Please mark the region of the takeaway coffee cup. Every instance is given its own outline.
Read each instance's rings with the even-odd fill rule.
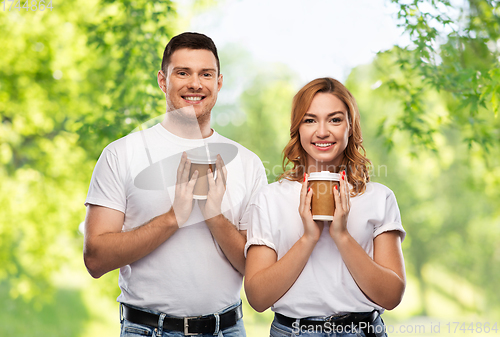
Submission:
[[[208,147],[201,147],[187,151],[187,157],[191,162],[191,167],[189,176],[190,180],[193,174],[197,169],[198,173],[197,181],[194,187],[193,195],[193,199],[202,200],[208,199],[207,198],[209,186],[208,180],[207,171],[210,168],[214,175],[214,180],[216,177],[216,167],[215,163],[218,155],[210,153]]]
[[[319,172],[314,172],[309,175],[310,186],[313,191],[312,202],[311,208],[314,221],[315,220],[332,221],[335,209],[335,204],[333,192],[334,185],[337,185],[337,189],[339,186],[340,178],[340,174],[327,171],[323,171]]]

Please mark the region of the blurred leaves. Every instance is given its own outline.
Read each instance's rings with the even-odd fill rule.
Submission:
[[[74,122],[81,111],[78,101],[79,93],[79,83],[85,70],[76,66],[83,57],[81,47],[85,45],[85,32],[77,24],[92,14],[85,10],[88,2],[74,1],[60,4],[57,12],[0,13],[0,26],[3,33],[0,42],[6,47],[0,57],[0,62],[4,65],[0,69],[0,162],[0,250],[0,281],[7,280],[10,287],[10,295],[15,298],[45,300],[51,297],[52,291],[49,280],[54,270],[58,269],[74,249],[74,243],[70,241],[76,237],[78,223],[82,220],[81,204],[86,182],[85,171],[91,169],[84,150],[78,146],[78,135],[70,131]]]
[[[88,81],[81,97],[82,101],[92,103],[77,120],[81,126],[76,130],[80,135],[80,142],[85,149],[97,156],[108,143],[127,134],[137,125],[164,112],[165,108],[161,93],[157,88],[156,73],[161,67],[161,60],[164,47],[177,28],[177,16],[174,4],[170,1],[155,2],[145,1],[114,1],[106,0],[101,3],[94,19],[86,24],[89,36],[88,41],[89,52],[92,56],[92,67],[88,72]]]
[[[500,300],[494,280],[500,278],[500,269],[492,267],[500,264],[500,257],[497,243],[500,237],[500,213],[497,206],[500,195],[500,149],[498,142],[491,144],[486,159],[483,149],[473,142],[471,147],[463,141],[463,137],[469,129],[460,124],[452,115],[449,93],[430,88],[422,90],[420,77],[407,78],[409,84],[405,84],[402,73],[394,64],[402,52],[399,47],[379,55],[371,65],[357,67],[351,73],[346,84],[356,97],[360,110],[364,141],[368,157],[373,161],[372,180],[385,184],[395,192],[402,215],[403,224],[408,234],[403,246],[408,274],[415,276],[420,284],[420,305],[413,314],[440,314],[434,312],[428,294],[438,286],[441,295],[451,300],[466,313],[477,313],[498,312]],[[474,305],[461,303],[461,297],[451,292],[454,288],[444,280],[436,279],[436,274],[428,273],[429,265],[472,285],[474,295],[479,299]],[[412,112],[400,108],[410,102],[408,89],[419,91],[417,103],[420,113],[410,118],[411,124],[404,124]],[[490,114],[484,127],[489,131],[500,128],[500,121]],[[379,84],[388,73],[401,84],[402,88]],[[388,135],[380,132],[380,121],[391,128],[391,152],[386,145]]]
[[[0,12],[0,45],[5,46],[0,56],[0,280],[2,291],[12,297],[28,300],[48,298],[55,294],[50,279],[67,260],[81,255],[82,238],[77,229],[85,213],[83,204],[94,164],[102,149],[110,142],[125,135],[139,124],[164,113],[164,99],[157,88],[156,77],[165,44],[183,24],[172,1],[151,2],[143,0],[97,1],[70,0],[58,3],[57,12]],[[500,230],[498,203],[500,199],[499,138],[500,123],[499,10],[497,1],[469,0],[464,7],[456,7],[451,1],[419,0],[403,1],[391,0],[400,7],[397,16],[413,41],[409,47],[398,47],[379,53],[372,64],[354,69],[346,83],[359,102],[367,154],[374,164],[371,172],[373,180],[382,182],[395,191],[408,235],[404,245],[408,273],[416,276],[422,286],[420,314],[431,310],[425,295],[437,267],[467,282],[484,301],[462,303],[466,311],[497,312],[500,299],[493,280],[500,278],[498,241]],[[249,52],[230,45],[220,50],[224,87],[213,113],[213,124],[220,133],[241,143],[259,155],[265,164],[270,182],[281,173],[281,152],[288,140],[291,100],[298,87],[294,74],[284,66],[252,63]],[[115,271],[100,280],[107,297],[117,296]],[[445,286],[438,289],[452,299],[454,294]],[[202,8],[212,1],[195,1]]]
[[[298,87],[297,75],[285,65],[276,63],[257,62],[250,57],[251,53],[241,47],[230,44],[219,50],[221,62],[221,70],[224,77],[224,84],[217,103],[212,113],[212,123],[217,131],[225,136],[235,140],[257,154],[265,166],[268,182],[272,182],[282,173],[282,151],[289,139],[291,102]]]
[[[400,24],[410,36],[412,42],[410,46],[403,48],[397,48],[389,53],[395,54],[394,63],[399,69],[396,75],[388,71],[379,79],[392,90],[395,95],[402,99],[403,114],[391,122],[381,125],[381,135],[390,140],[396,129],[408,131],[413,144],[434,149],[436,145],[432,139],[432,135],[442,131],[443,124],[421,118],[427,112],[423,109],[422,100],[427,90],[434,90],[446,94],[449,107],[448,119],[458,127],[462,133],[462,140],[466,142],[470,148],[476,143],[486,152],[500,140],[499,131],[491,126],[492,120],[497,118],[499,109],[500,57],[499,45],[500,29],[500,6],[497,1],[477,0],[468,0],[462,8],[447,0],[414,0],[410,1],[398,0],[390,0],[400,7],[397,14]]]
[[[163,48],[177,26],[178,19],[175,8],[170,1],[152,2],[143,0],[129,1],[93,1],[74,0],[57,3],[57,10],[40,12],[0,12],[1,44],[6,47],[0,57],[0,160],[0,281],[7,280],[10,286],[10,295],[28,300],[42,301],[51,297],[53,289],[49,280],[77,248],[81,252],[82,239],[78,231],[78,224],[83,221],[85,209],[83,204],[94,163],[106,144],[126,134],[141,121],[160,114],[165,111],[159,90],[153,90],[156,86],[156,71],[160,69]]]

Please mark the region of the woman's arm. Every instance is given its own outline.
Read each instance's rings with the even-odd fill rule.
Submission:
[[[277,261],[277,255],[274,250],[266,246],[251,246],[247,252],[246,267],[246,272],[244,285],[247,298],[250,304],[256,311],[261,312],[265,311],[282,297],[294,283],[302,271],[307,262],[316,242],[307,240],[302,236],[281,259]]]
[[[388,231],[377,236],[374,240],[374,255],[373,260],[354,239],[347,230],[347,218],[349,211],[349,201],[347,179],[342,179],[339,192],[336,188],[334,192],[337,208],[330,229],[330,233],[338,248],[345,264],[359,287],[370,300],[388,310],[394,309],[402,300],[406,284],[404,261],[401,246],[401,239],[398,231]]]
[[[404,262],[401,250],[401,241],[399,232],[395,231],[391,231],[380,234],[374,239],[374,257],[372,260],[359,244],[349,234],[336,240],[337,246],[348,269],[359,287],[368,298],[372,301],[386,309],[391,310],[395,308],[401,301],[404,293],[406,283]]]
[[[320,236],[323,229],[323,222],[317,224],[312,218],[310,207],[312,195],[312,191],[307,189],[307,177],[305,174],[301,192],[299,210],[304,226],[304,234],[280,260],[277,260],[277,255],[274,250],[266,246],[251,246],[247,252],[245,281],[244,285],[247,298],[250,304],[256,311],[261,312],[265,310],[271,306],[283,296],[294,283],[302,271],[308,260]]]

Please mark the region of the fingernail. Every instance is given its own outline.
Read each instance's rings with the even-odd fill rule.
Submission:
[[[343,174],[341,177],[342,181],[343,180],[345,179]]]
[[[344,169],[343,174],[344,177],[346,175],[346,171]]]
[[[304,181],[303,179],[304,183],[306,181],[306,177],[307,173],[304,173]]]
[[[336,184],[334,187],[337,191],[338,189],[338,188]]]
[[[310,192],[311,188],[309,186],[308,190],[308,194]]]

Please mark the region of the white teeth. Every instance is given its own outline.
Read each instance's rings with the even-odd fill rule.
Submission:
[[[327,147],[332,145],[334,143],[315,143],[316,146],[321,147]]]
[[[199,101],[203,98],[200,96],[185,96],[184,99],[191,101]]]

